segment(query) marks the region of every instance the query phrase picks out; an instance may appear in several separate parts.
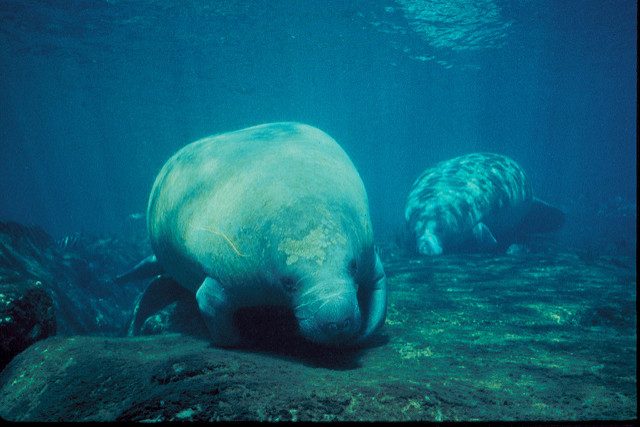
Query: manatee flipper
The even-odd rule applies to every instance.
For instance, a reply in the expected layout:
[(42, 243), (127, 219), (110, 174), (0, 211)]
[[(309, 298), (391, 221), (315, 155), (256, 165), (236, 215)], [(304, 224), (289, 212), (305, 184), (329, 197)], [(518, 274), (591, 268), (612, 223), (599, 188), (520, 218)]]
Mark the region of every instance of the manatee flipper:
[(386, 277), (381, 260), (376, 253), (376, 257), (372, 280), (366, 282), (371, 287), (363, 289), (363, 297), (361, 303), (361, 310), (363, 317), (363, 331), (360, 336), (356, 338), (356, 344), (362, 343), (369, 339), (373, 333), (381, 327), (385, 320), (387, 307), (387, 300)]
[(151, 315), (176, 300), (187, 291), (183, 288), (174, 280), (165, 276), (160, 276), (151, 282), (137, 301), (134, 309), (133, 318), (129, 326), (127, 333), (128, 336), (138, 335), (146, 319)]
[(497, 245), (497, 241), (489, 228), (483, 223), (479, 222), (472, 228), (472, 233), (476, 241), (481, 248), (488, 250), (495, 248)]
[(233, 316), (236, 307), (230, 302), (228, 294), (220, 284), (214, 279), (207, 277), (199, 288), (196, 293), (196, 299), (201, 313), (209, 332), (214, 345), (224, 347), (230, 347), (237, 346), (241, 341), (239, 332), (235, 326)]
[(550, 232), (559, 229), (563, 224), (565, 220), (565, 213), (559, 209), (539, 199), (534, 198), (531, 204), (531, 206), (518, 228), (518, 232), (525, 234)]
[(129, 271), (115, 278), (114, 283), (120, 284), (138, 280), (142, 280), (148, 278), (162, 274), (163, 270), (158, 261), (155, 255), (151, 255), (140, 262)]

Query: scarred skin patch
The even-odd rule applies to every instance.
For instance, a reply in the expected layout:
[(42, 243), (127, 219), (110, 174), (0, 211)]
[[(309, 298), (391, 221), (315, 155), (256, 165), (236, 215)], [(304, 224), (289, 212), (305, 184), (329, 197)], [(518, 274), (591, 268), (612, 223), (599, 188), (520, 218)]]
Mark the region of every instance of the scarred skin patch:
[(290, 265), (301, 259), (312, 260), (320, 266), (324, 263), (326, 256), (326, 248), (335, 245), (344, 245), (347, 239), (342, 235), (335, 232), (330, 232), (327, 227), (320, 226), (312, 230), (303, 238), (299, 240), (288, 238), (284, 239), (278, 246), (278, 250), (284, 253), (287, 257), (286, 264)]

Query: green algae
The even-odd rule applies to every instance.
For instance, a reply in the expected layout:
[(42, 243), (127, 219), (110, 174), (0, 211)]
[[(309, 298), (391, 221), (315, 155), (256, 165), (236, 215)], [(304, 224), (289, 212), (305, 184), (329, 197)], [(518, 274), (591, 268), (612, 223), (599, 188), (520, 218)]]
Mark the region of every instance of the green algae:
[[(474, 399), (455, 405), (442, 405), (442, 420), (462, 420), (479, 419), (502, 420), (533, 419), (537, 420), (635, 418), (636, 382), (635, 276), (631, 259), (613, 263), (606, 259), (587, 264), (574, 255), (561, 253), (552, 255), (530, 255), (519, 257), (452, 256), (421, 260), (411, 273), (404, 261), (388, 265), (389, 286), (393, 293), (390, 297), (390, 320), (386, 328), (392, 338), (390, 344), (400, 355), (414, 376), (428, 378), (433, 389), (444, 389), (451, 381), (448, 376), (456, 378), (460, 385), (492, 398), (492, 404), (469, 408)], [(420, 281), (409, 276), (426, 277), (425, 269), (431, 279), (420, 287)], [(415, 349), (428, 349), (428, 358), (419, 356)], [(600, 398), (590, 390), (598, 388)]]

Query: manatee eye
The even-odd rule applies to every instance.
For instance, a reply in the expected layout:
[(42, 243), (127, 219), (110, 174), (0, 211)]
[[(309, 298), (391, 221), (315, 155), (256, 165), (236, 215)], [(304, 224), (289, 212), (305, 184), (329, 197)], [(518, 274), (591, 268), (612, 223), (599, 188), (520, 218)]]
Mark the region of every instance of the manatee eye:
[(296, 282), (293, 277), (287, 276), (286, 276), (281, 279), (281, 283), (282, 285), (284, 290), (288, 293), (292, 293), (296, 290), (295, 289)]
[(353, 259), (349, 262), (348, 266), (348, 270), (350, 275), (354, 276), (356, 274), (357, 270), (357, 263), (355, 259)]

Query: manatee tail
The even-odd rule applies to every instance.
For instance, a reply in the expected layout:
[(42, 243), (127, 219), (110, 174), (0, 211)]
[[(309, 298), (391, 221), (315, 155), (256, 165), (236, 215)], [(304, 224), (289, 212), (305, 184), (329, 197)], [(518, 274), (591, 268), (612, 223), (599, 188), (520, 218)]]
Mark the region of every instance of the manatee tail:
[(133, 267), (130, 271), (118, 276), (114, 279), (114, 283), (121, 284), (153, 277), (163, 273), (163, 271), (155, 255), (151, 255)]
[(554, 231), (560, 228), (563, 224), (565, 220), (565, 213), (559, 209), (550, 205), (534, 197), (529, 211), (523, 220), (519, 228), (519, 231), (527, 234), (534, 233), (542, 233)]

